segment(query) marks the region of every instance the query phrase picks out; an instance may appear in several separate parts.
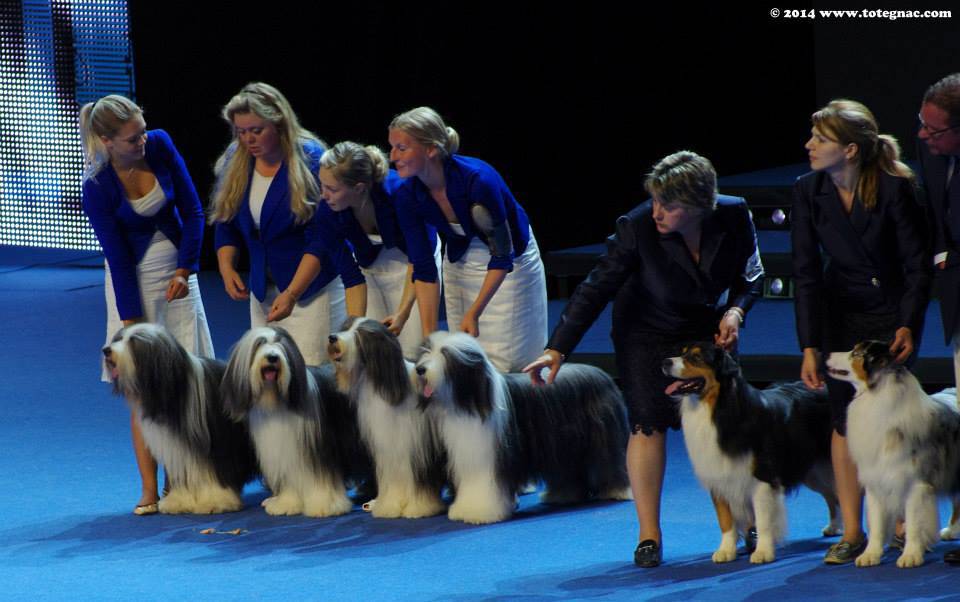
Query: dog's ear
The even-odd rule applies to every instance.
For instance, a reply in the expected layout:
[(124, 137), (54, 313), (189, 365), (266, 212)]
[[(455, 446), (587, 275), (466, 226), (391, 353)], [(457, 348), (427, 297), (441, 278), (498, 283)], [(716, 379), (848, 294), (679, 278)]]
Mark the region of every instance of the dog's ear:
[(409, 393), (411, 385), (399, 340), (380, 322), (373, 320), (364, 320), (355, 331), (357, 352), (359, 361), (380, 396), (392, 405), (401, 405)]
[(310, 395), (316, 393), (311, 390), (307, 375), (307, 369), (304, 357), (290, 334), (285, 329), (277, 328), (278, 342), (283, 350), (290, 378), (287, 393), (287, 404), (289, 410), (299, 413), (309, 406), (308, 400)]
[(486, 360), (481, 350), (465, 347), (452, 348), (448, 346), (443, 346), (440, 351), (444, 359), (444, 378), (449, 382), (455, 406), (466, 413), (478, 415), (485, 420), (491, 413), (493, 409), (491, 394), (492, 390), (491, 379), (486, 366)]
[(168, 332), (160, 328), (152, 328), (148, 330), (140, 329), (130, 332), (125, 345), (133, 360), (135, 367), (138, 393), (144, 416), (154, 420), (160, 419), (175, 430), (179, 430), (185, 408), (185, 401), (193, 382), (192, 365), (187, 352)]
[(251, 408), (253, 393), (251, 382), (251, 371), (253, 358), (256, 350), (265, 340), (260, 336), (254, 336), (248, 333), (236, 344), (231, 352), (220, 386), (220, 395), (222, 406), (229, 417), (233, 420), (239, 422), (246, 418)]
[(718, 356), (718, 375), (726, 377), (734, 376), (738, 376), (741, 371), (739, 364), (735, 358), (728, 352), (720, 347), (716, 347), (715, 350)]
[(905, 368), (895, 363), (895, 358), (889, 349), (891, 342), (879, 341), (867, 341), (862, 344), (863, 368), (868, 378), (868, 387), (874, 386), (884, 372), (899, 372)]

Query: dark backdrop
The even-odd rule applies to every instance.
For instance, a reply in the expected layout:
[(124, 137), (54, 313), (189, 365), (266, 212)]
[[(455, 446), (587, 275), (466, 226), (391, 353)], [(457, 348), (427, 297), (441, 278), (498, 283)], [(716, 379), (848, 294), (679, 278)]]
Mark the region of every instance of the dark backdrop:
[[(614, 8), (602, 2), (578, 3), (566, 10), (558, 3), (449, 3), (439, 8), (417, 3), (315, 3), (279, 2), (252, 9), (197, 10), (198, 3), (131, 2), (137, 93), (151, 127), (167, 128), (187, 159), (202, 196), (207, 197), (212, 181), (211, 166), (230, 136), (218, 110), (243, 84), (257, 79), (274, 84), (286, 94), (305, 125), (331, 144), (346, 139), (386, 146), (386, 126), (394, 114), (425, 103), (436, 108), (461, 135), (461, 153), (486, 159), (502, 173), (531, 218), (542, 248), (548, 250), (600, 241), (612, 228), (613, 219), (644, 198), (642, 176), (661, 156), (686, 147), (710, 157), (721, 176), (803, 161), (810, 114), (823, 99), (843, 93), (871, 103), (891, 100), (871, 96), (876, 75), (869, 49), (854, 42), (863, 32), (888, 36), (883, 45), (914, 48), (913, 55), (886, 51), (883, 60), (899, 60), (891, 74), (903, 75), (927, 39), (924, 26), (896, 23), (832, 22), (771, 18), (768, 7), (706, 7), (677, 1), (653, 8)], [(909, 91), (888, 82), (878, 88), (887, 96), (898, 90), (911, 101), (902, 120), (910, 129), (917, 99), (928, 82), (911, 82)], [(889, 40), (900, 32), (909, 32), (910, 40)], [(818, 81), (820, 69), (831, 76)]]

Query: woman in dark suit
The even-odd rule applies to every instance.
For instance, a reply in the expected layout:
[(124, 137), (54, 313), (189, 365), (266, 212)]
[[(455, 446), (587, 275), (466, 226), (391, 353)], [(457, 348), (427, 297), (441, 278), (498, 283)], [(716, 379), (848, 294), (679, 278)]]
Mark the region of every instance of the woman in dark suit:
[(735, 346), (744, 317), (762, 291), (763, 272), (754, 227), (744, 199), (717, 195), (715, 170), (707, 159), (685, 150), (662, 159), (646, 178), (645, 188), (653, 197), (617, 220), (615, 233), (607, 241), (607, 252), (571, 297), (542, 357), (525, 368), (536, 383), (541, 383), (540, 370), (549, 368), (548, 383), (552, 382), (561, 364), (610, 300), (614, 300), (611, 335), (633, 432), (627, 449), (627, 466), (640, 526), (639, 541), (633, 559), (639, 567), (654, 567), (661, 563), (660, 501), (665, 465), (666, 430), (681, 428), (677, 406), (664, 392), (673, 379), (661, 374), (662, 359), (679, 354), (680, 346), (690, 341), (711, 339), (729, 350)]
[[(275, 88), (263, 83), (250, 83), (229, 101), (222, 112), (235, 137), (216, 164), (218, 183), (214, 196), (211, 221), (216, 223), (215, 238), (219, 267), (227, 294), (234, 300), (250, 300), (251, 328), (275, 322), (289, 331), (309, 364), (317, 365), (326, 358), (325, 347), (328, 335), (340, 327), (348, 315), (364, 315), (366, 294), (363, 277), (345, 243), (333, 250), (324, 243), (316, 209), (321, 200), (317, 173), (324, 147), (318, 138), (302, 127), (285, 97)], [(240, 247), (246, 247), (250, 256), (250, 295), (234, 264)]]
[[(866, 339), (889, 340), (899, 362), (907, 361), (917, 349), (929, 296), (932, 269), (923, 214), (915, 199), (912, 171), (898, 160), (900, 150), (894, 138), (878, 134), (877, 122), (866, 106), (852, 100), (835, 100), (812, 115), (812, 135), (806, 146), (813, 171), (797, 179), (794, 191), (792, 234), (797, 330), (803, 354), (801, 377), (810, 389), (825, 385), (819, 367), (822, 354), (851, 349), (856, 342)], [(823, 561), (831, 565), (853, 561), (867, 544), (861, 523), (861, 490), (846, 442), (846, 409), (854, 392), (848, 384), (827, 378), (826, 382), (833, 412), (833, 463), (844, 526), (843, 539), (829, 549)]]
[[(147, 130), (140, 107), (123, 96), (109, 95), (81, 107), (80, 127), (85, 159), (82, 204), (105, 255), (105, 292), (107, 312), (107, 345), (121, 327), (141, 320), (165, 326), (184, 348), (197, 355), (213, 357), (214, 353), (197, 279), (204, 223), (202, 207), (187, 167), (168, 134), (162, 130)], [(142, 484), (141, 496), (133, 512), (139, 516), (158, 512), (157, 464), (143, 441), (138, 420), (131, 414), (133, 442)], [(109, 383), (113, 376), (103, 367), (101, 379)]]

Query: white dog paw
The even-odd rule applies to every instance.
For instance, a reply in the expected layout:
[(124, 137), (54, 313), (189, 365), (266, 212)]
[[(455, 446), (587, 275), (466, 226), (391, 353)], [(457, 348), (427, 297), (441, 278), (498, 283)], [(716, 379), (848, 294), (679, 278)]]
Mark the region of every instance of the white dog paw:
[(630, 487), (626, 487), (624, 488), (615, 488), (602, 491), (596, 494), (595, 499), (606, 500), (614, 500), (621, 501), (632, 500), (633, 496)]
[(463, 503), (455, 501), (449, 508), (448, 513), (448, 519), (456, 521), (460, 521), (472, 524), (488, 524), (502, 521), (510, 516), (512, 508), (508, 509), (502, 507), (498, 504), (492, 504), (488, 507), (469, 507)]
[(775, 552), (772, 546), (768, 547), (758, 545), (757, 549), (750, 555), (750, 562), (754, 564), (762, 564), (772, 562), (775, 558)]
[(730, 548), (721, 546), (712, 554), (712, 561), (715, 563), (723, 563), (730, 562), (736, 559), (736, 547)]
[(941, 540), (955, 540), (960, 539), (960, 523), (953, 523), (941, 529), (940, 534)]
[(896, 562), (897, 567), (902, 568), (913, 568), (918, 567), (924, 564), (924, 555), (922, 552), (905, 550), (899, 557)]
[(400, 518), (403, 514), (404, 500), (396, 496), (382, 495), (377, 498), (376, 503), (372, 508), (371, 512), (374, 517), (379, 518)]
[(301, 514), (303, 509), (301, 501), (297, 498), (293, 496), (281, 496), (268, 497), (262, 504), (267, 514), (275, 516), (294, 515)]
[[(326, 517), (337, 516), (351, 512), (353, 505), (349, 498), (344, 494), (342, 495), (332, 495), (324, 499), (318, 500), (308, 500), (303, 511), (303, 515), (311, 517)], [(378, 499), (378, 503), (373, 507), (377, 509), (381, 506)]]
[(438, 497), (430, 495), (422, 495), (415, 498), (403, 508), (402, 517), (412, 519), (429, 517), (440, 514), (446, 509), (443, 503)]
[(882, 557), (882, 551), (873, 551), (868, 549), (855, 559), (855, 563), (857, 567), (870, 567), (879, 565)]
[(175, 490), (169, 493), (158, 502), (158, 509), (160, 513), (169, 514), (175, 514), (188, 513), (192, 511), (192, 501), (189, 496), (179, 491)]

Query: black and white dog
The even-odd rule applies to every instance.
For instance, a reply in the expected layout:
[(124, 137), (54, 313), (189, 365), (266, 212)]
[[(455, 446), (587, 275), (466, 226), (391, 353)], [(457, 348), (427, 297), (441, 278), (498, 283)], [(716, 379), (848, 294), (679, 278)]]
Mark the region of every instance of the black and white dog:
[(857, 567), (879, 565), (884, 547), (893, 532), (893, 525), (898, 516), (905, 519), (905, 544), (896, 566), (903, 568), (921, 566), (924, 561), (924, 553), (935, 544), (939, 537), (938, 495), (956, 495), (960, 490), (960, 412), (955, 405), (927, 395), (907, 368), (894, 362), (888, 343), (870, 341), (857, 344), (852, 351), (831, 353), (827, 363), (828, 370), (834, 378), (852, 383), (857, 391), (847, 410), (847, 442), (861, 482), (866, 490), (867, 517), (870, 537), (866, 549), (856, 560)]
[(405, 360), (399, 340), (379, 321), (366, 318), (356, 318), (344, 325), (345, 330), (329, 337), (328, 353), (335, 366), (337, 384), (341, 392), (347, 394), (357, 410), (360, 434), (373, 458), (379, 492), (371, 511), (375, 517), (394, 518), (417, 518), (435, 515), (446, 510), (439, 496), (444, 480), (444, 469), (439, 446), (432, 429), (429, 415), (420, 407), (413, 364)]
[(695, 472), (702, 485), (711, 492), (721, 530), (721, 543), (711, 558), (716, 563), (735, 560), (738, 533), (745, 535), (749, 527), (756, 526), (757, 541), (749, 560), (756, 564), (775, 560), (775, 544), (784, 537), (786, 528), (785, 493), (804, 483), (824, 497), (830, 512), (830, 524), (822, 530), (825, 536), (839, 533), (838, 501), (834, 489), (830, 456), (832, 429), (829, 405), (824, 391), (810, 391), (801, 383), (781, 384), (762, 390), (752, 387), (744, 378), (734, 358), (711, 342), (687, 346), (680, 356), (664, 360), (663, 373), (678, 379), (665, 390), (668, 395), (681, 398), (681, 421), (686, 446)]
[(291, 336), (281, 327), (263, 327), (249, 330), (236, 345), (231, 355), (221, 388), (225, 407), (232, 417), (249, 425), (263, 477), (273, 495), (261, 503), (269, 515), (336, 516), (352, 510), (352, 503), (347, 495), (346, 480), (357, 467), (363, 465), (363, 451), (357, 444), (357, 430), (355, 416), (346, 397), (337, 391), (332, 369), (306, 366), (302, 355)]
[(231, 421), (222, 408), (219, 395), (219, 384), (224, 371), (224, 364), (215, 360), (196, 357), (185, 350), (167, 330), (154, 324), (138, 324), (121, 329), (109, 345), (103, 348), (104, 361), (112, 376), (115, 392), (123, 395), (131, 405), (140, 424), (147, 447), (166, 470), (169, 492), (157, 503), (161, 513), (216, 513), (241, 510), (243, 504), (240, 496), (244, 484), (255, 477), (256, 461), (249, 435), (244, 426)]
[(464, 333), (437, 332), (429, 337), (416, 368), (426, 407), (435, 419), (441, 440), (448, 457), (448, 473), (456, 494), (447, 514), (450, 519), (479, 524), (496, 522), (508, 518), (514, 510), (518, 488), (541, 478), (547, 486), (542, 501), (549, 503), (571, 503), (588, 499), (631, 499), (625, 464), (625, 451), (629, 434), (624, 403), (618, 387), (604, 371), (587, 365), (565, 364), (553, 385), (535, 387), (527, 374), (501, 374), (492, 365), (476, 339)]

